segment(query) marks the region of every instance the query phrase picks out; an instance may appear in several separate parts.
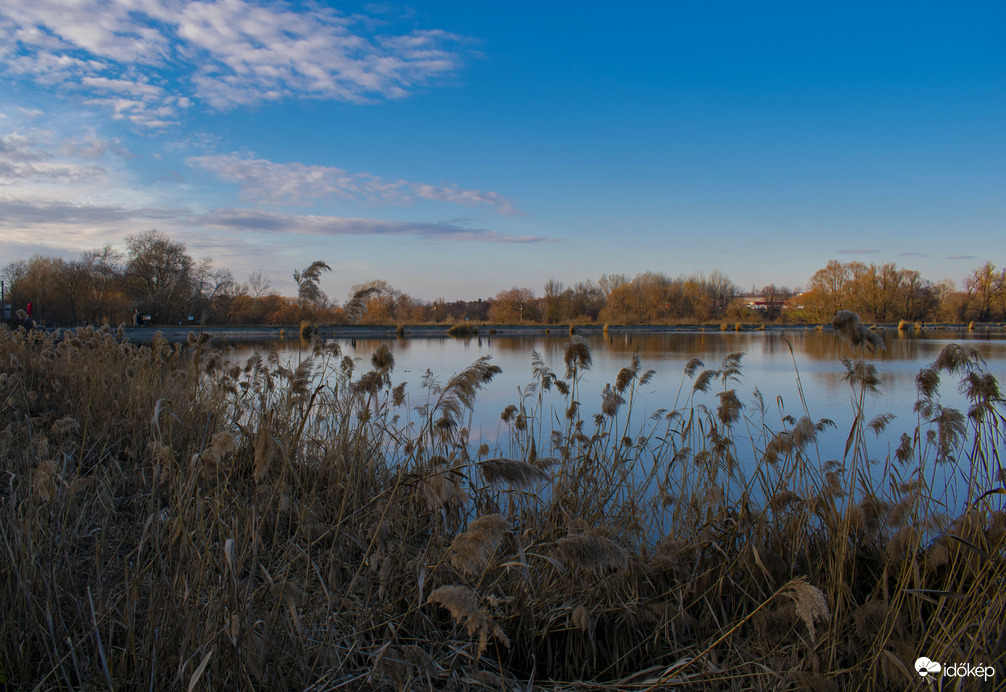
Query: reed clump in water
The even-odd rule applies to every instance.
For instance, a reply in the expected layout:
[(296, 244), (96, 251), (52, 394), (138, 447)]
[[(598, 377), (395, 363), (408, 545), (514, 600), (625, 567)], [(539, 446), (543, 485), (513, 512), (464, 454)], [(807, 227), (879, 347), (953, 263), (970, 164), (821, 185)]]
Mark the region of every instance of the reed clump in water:
[[(499, 688), (658, 689), (676, 686), (718, 689), (842, 688), (850, 678), (869, 690), (915, 685), (914, 660), (923, 653), (934, 660), (1002, 666), (1006, 519), (1001, 500), (1004, 399), (976, 352), (952, 346), (918, 376), (918, 421), (894, 452), (878, 461), (870, 442), (892, 421), (867, 411), (881, 382), (865, 358), (845, 362), (855, 418), (842, 459), (820, 459), (815, 449), (835, 425), (804, 410), (771, 425), (771, 407), (741, 395), (742, 357), (734, 353), (715, 366), (689, 361), (674, 406), (641, 417), (636, 391), (653, 376), (635, 357), (601, 393), (581, 381), (592, 360), (586, 341), (571, 339), (560, 375), (534, 354), (534, 381), (503, 414), (498, 444), (475, 450), (466, 427), (479, 392), (500, 371), (484, 357), (443, 383), (429, 374), (407, 408), (390, 350), (379, 349), (366, 369), (314, 335), (301, 362), (286, 362), (274, 348), (235, 364), (198, 337), (185, 346), (156, 338), (148, 347), (124, 343), (108, 330), (79, 329), (61, 334), (0, 331), (0, 539), (5, 560), (0, 561), (0, 672), (13, 686), (39, 689), (109, 687), (248, 689), (468, 689)], [(970, 410), (954, 411), (938, 397), (943, 378), (960, 381)], [(965, 501), (954, 503), (934, 473), (948, 470), (965, 480)], [(874, 333), (849, 330), (861, 351)]]
[(479, 334), (478, 326), (463, 322), (459, 322), (451, 326), (447, 331), (448, 335), (457, 337), (458, 336), (470, 336)]

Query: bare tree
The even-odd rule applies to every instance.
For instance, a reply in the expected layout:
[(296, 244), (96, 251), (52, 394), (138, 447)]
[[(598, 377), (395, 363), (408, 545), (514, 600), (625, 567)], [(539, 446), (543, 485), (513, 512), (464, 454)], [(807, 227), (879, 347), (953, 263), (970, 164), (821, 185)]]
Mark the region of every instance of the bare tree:
[(89, 320), (95, 324), (105, 317), (114, 318), (110, 311), (110, 295), (113, 291), (123, 272), (122, 262), (124, 257), (122, 253), (114, 249), (110, 242), (100, 248), (89, 250), (82, 253), (79, 261), (82, 265), (87, 276), (87, 287), (88, 297), (85, 308)]
[(184, 243), (174, 241), (164, 234), (154, 230), (127, 237), (128, 259), (126, 269), (126, 281), (127, 289), (139, 309), (150, 312), (155, 322), (162, 322), (169, 318), (175, 318), (184, 310), (192, 294), (194, 262), (188, 254)]

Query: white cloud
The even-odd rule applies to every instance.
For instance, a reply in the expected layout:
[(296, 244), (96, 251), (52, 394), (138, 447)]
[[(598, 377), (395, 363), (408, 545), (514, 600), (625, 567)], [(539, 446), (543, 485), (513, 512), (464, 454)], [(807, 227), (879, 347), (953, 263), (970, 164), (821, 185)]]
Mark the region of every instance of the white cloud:
[(158, 208), (141, 208), (104, 204), (92, 204), (54, 200), (36, 201), (25, 199), (8, 199), (0, 198), (0, 226), (22, 228), (37, 226), (74, 226), (82, 228), (99, 228), (103, 226), (124, 224), (144, 226), (153, 222), (177, 220), (186, 216), (189, 212), (184, 209)]
[(292, 215), (247, 209), (220, 209), (207, 214), (190, 217), (191, 223), (210, 228), (231, 230), (333, 236), (357, 235), (372, 236), (417, 236), (440, 240), (512, 243), (525, 243), (548, 242), (552, 239), (540, 236), (512, 236), (485, 229), (474, 229), (450, 222), (426, 223), (393, 221), (377, 219), (306, 215)]
[(111, 92), (126, 93), (145, 100), (153, 100), (163, 97), (164, 89), (141, 81), (135, 81), (120, 79), (111, 79), (103, 77), (86, 77), (80, 80), (82, 85), (101, 91)]
[(158, 128), (171, 123), (193, 97), (219, 109), (287, 98), (318, 98), (357, 102), (403, 97), (417, 87), (456, 71), (462, 63), (461, 38), (442, 31), (415, 31), (401, 35), (373, 35), (369, 18), (345, 16), (331, 9), (314, 5), (310, 11), (295, 12), (279, 2), (259, 3), (252, 0), (81, 0), (71, 3), (60, 0), (6, 0), (0, 7), (0, 65), (12, 74), (74, 92), (109, 94), (91, 101), (139, 125)]
[(0, 190), (13, 186), (23, 190), (25, 185), (32, 184), (95, 182), (105, 178), (105, 170), (99, 166), (55, 157), (37, 140), (35, 135), (18, 132), (0, 133)]
[(124, 158), (133, 158), (133, 154), (121, 144), (117, 138), (107, 139), (100, 138), (93, 130), (89, 129), (78, 136), (65, 138), (60, 144), (58, 150), (61, 155), (78, 157), (93, 160), (100, 159), (108, 152)]
[(452, 184), (431, 184), (401, 180), (388, 180), (366, 173), (350, 173), (337, 167), (309, 165), (299, 163), (279, 163), (231, 153), (187, 158), (187, 164), (212, 172), (225, 181), (240, 184), (243, 199), (269, 204), (297, 204), (309, 199), (340, 198), (378, 204), (406, 205), (421, 200), (448, 202), (469, 206), (488, 206), (503, 214), (517, 214), (517, 209), (510, 200), (496, 192), (461, 188)]
[(39, 243), (71, 254), (105, 242), (121, 242), (127, 235), (151, 228), (158, 228), (173, 236), (204, 237), (206, 229), (240, 236), (249, 232), (276, 237), (290, 235), (313, 236), (363, 236), (382, 237), (407, 236), (458, 242), (517, 243), (552, 242), (549, 238), (538, 236), (512, 236), (485, 229), (471, 228), (456, 222), (420, 223), (349, 217), (281, 214), (251, 209), (221, 209), (202, 214), (178, 207), (136, 206), (49, 199), (9, 198), (0, 193), (0, 229), (6, 241), (26, 245)]

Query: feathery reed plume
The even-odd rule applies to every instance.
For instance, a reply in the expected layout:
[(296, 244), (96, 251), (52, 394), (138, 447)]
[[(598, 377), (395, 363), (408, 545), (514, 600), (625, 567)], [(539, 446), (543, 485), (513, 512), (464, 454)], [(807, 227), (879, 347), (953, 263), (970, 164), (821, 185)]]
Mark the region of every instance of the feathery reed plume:
[(75, 419), (70, 416), (67, 416), (54, 422), (51, 429), (54, 434), (59, 435), (66, 435), (79, 429), (79, 425)]
[(708, 369), (702, 372), (695, 380), (693, 384), (693, 391), (707, 393), (713, 380), (719, 375), (719, 371)]
[(778, 513), (784, 511), (792, 505), (797, 505), (803, 500), (799, 495), (789, 490), (782, 490), (775, 493), (769, 500), (769, 506), (774, 512)]
[(841, 310), (836, 313), (832, 323), (833, 329), (853, 347), (866, 346), (872, 351), (876, 348), (886, 349), (884, 342), (878, 335), (862, 324), (859, 317), (856, 313), (845, 310)]
[(916, 377), (916, 386), (920, 397), (931, 398), (938, 388), (940, 381), (939, 371), (936, 367), (930, 366), (920, 370)]
[(394, 368), (394, 358), (390, 350), (387, 345), (382, 343), (371, 357), (371, 361), (372, 365), (375, 370), (392, 372)]
[(951, 374), (956, 374), (972, 370), (983, 365), (985, 361), (976, 349), (962, 346), (958, 344), (949, 344), (942, 349), (933, 366), (938, 371), (945, 371)]
[(392, 389), (392, 397), (393, 405), (397, 407), (402, 405), (405, 400), (405, 396), (406, 382), (401, 382)]
[(463, 410), (473, 408), (478, 391), (492, 380), (494, 376), (502, 372), (501, 367), (489, 363), (491, 356), (487, 355), (479, 358), (473, 364), (451, 377), (442, 390), (436, 406), (440, 411), (444, 420), (451, 421), (456, 420), (461, 414)]
[(313, 371), (314, 363), (312, 358), (306, 358), (298, 364), (291, 377), (290, 384), (290, 391), (291, 397), (297, 398), (306, 396), (310, 390), (311, 381), (313, 376)]
[(565, 565), (573, 566), (586, 570), (599, 570), (605, 568), (620, 570), (628, 569), (628, 556), (627, 551), (595, 528), (584, 533), (570, 534), (555, 541), (555, 552)]
[(739, 376), (741, 372), (741, 361), (744, 355), (744, 352), (737, 352), (726, 355), (721, 362), (720, 370), (717, 375), (725, 384), (730, 381), (740, 381)]
[(825, 595), (821, 590), (807, 582), (806, 578), (802, 577), (793, 578), (784, 588), (783, 593), (794, 601), (797, 616), (804, 622), (808, 629), (812, 644), (816, 641), (815, 621), (830, 619), (830, 613)]
[(729, 426), (736, 422), (739, 418), (742, 405), (737, 396), (735, 388), (716, 394), (720, 400), (720, 404), (717, 410), (717, 415), (720, 421), (725, 425)]
[(877, 373), (876, 365), (862, 360), (851, 361), (847, 358), (842, 358), (841, 361), (846, 369), (846, 373), (842, 379), (849, 382), (851, 386), (856, 387), (861, 386), (867, 391), (872, 394), (879, 394), (879, 388), (881, 381)]
[(496, 513), (483, 516), (477, 519), (463, 532), (457, 535), (448, 549), (451, 565), (462, 574), (469, 575), (479, 572), (487, 563), (492, 552), (505, 532), (510, 529), (510, 525), (501, 514)]
[(367, 311), (368, 302), (371, 297), (380, 296), (384, 294), (384, 290), (382, 284), (370, 283), (356, 290), (344, 306), (343, 309), (343, 314), (348, 321), (354, 323), (359, 321)]
[(193, 457), (193, 463), (200, 463), (200, 470), (204, 475), (208, 475), (216, 471), (219, 467), (219, 463), (224, 457), (235, 449), (238, 443), (233, 433), (226, 431), (213, 434), (209, 446)]
[(566, 347), (564, 355), (564, 363), (566, 367), (565, 378), (573, 378), (576, 373), (589, 370), (592, 364), (592, 358), (589, 347), (584, 339), (580, 337), (571, 337)]
[(863, 498), (858, 505), (849, 508), (857, 515), (858, 527), (863, 533), (867, 540), (874, 540), (880, 533), (883, 521), (889, 510), (889, 504), (881, 498), (871, 494)]
[(704, 363), (698, 358), (692, 357), (686, 364), (684, 369), (684, 373), (687, 377), (692, 378), (697, 370), (702, 367), (704, 367)]
[(870, 421), (867, 427), (874, 432), (878, 439), (890, 422), (895, 418), (894, 414), (885, 413), (883, 414), (879, 414)]
[(610, 384), (606, 384), (602, 394), (602, 403), (601, 410), (604, 415), (610, 417), (614, 417), (621, 406), (625, 404), (625, 400)]
[(637, 352), (633, 356), (631, 365), (627, 367), (623, 367), (619, 372), (616, 378), (615, 385), (615, 390), (620, 394), (624, 393), (631, 383), (637, 374), (639, 363), (639, 356)]
[(424, 478), (420, 484), (420, 490), (429, 511), (452, 510), (465, 504), (468, 498), (467, 494), (453, 479), (450, 470), (439, 465), (434, 472)]
[(515, 460), (503, 458), (486, 459), (478, 463), (478, 468), (483, 479), (490, 485), (502, 482), (513, 488), (524, 488), (536, 483), (546, 482), (550, 479), (550, 475), (546, 469), (521, 460)]
[(458, 585), (445, 585), (431, 592), (428, 602), (439, 604), (447, 609), (457, 624), (463, 624), (470, 636), (479, 635), (478, 654), (484, 653), (490, 637), (509, 647), (509, 640), (499, 626), (494, 623), (488, 611), (480, 606), (480, 600), (477, 594), (469, 587)]
[(588, 632), (592, 630), (593, 620), (589, 610), (581, 604), (575, 607), (570, 615), (570, 624), (574, 627), (584, 632)]
[(902, 433), (900, 440), (900, 443), (895, 453), (895, 459), (902, 464), (906, 464), (913, 459), (914, 447), (913, 438), (906, 433)]
[(885, 624), (891, 613), (890, 605), (880, 600), (870, 600), (857, 610), (854, 616), (855, 630), (858, 637), (865, 642), (868, 642), (882, 632)]
[(965, 416), (959, 411), (948, 407), (939, 406), (937, 415), (931, 421), (937, 424), (937, 431), (929, 430), (929, 441), (937, 444), (937, 462), (954, 461), (954, 450), (958, 447), (966, 432)]

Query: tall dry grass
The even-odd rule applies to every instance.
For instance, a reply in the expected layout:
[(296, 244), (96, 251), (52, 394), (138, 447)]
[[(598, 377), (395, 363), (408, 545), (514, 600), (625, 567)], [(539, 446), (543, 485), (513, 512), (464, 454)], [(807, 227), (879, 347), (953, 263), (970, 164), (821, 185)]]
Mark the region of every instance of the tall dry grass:
[[(394, 384), (394, 358), (383, 346), (364, 368), (315, 336), (309, 357), (290, 364), (268, 349), (238, 366), (194, 334), (186, 344), (129, 345), (111, 331), (83, 329), (61, 335), (0, 331), (0, 539), (4, 556), (0, 563), (0, 677), (18, 688), (269, 689), (745, 689), (915, 689), (915, 658), (1003, 666), (1006, 514), (1002, 508), (1003, 398), (975, 352), (952, 346), (919, 375), (918, 424), (888, 456), (870, 446), (889, 418), (867, 414), (869, 395), (881, 385), (869, 360), (844, 362), (856, 415), (842, 459), (820, 459), (817, 443), (835, 424), (759, 404), (741, 404), (742, 356), (734, 353), (715, 367), (689, 362), (672, 407), (639, 420), (635, 391), (652, 376), (635, 357), (601, 393), (601, 411), (583, 413), (583, 374), (592, 364), (586, 342), (571, 339), (561, 376), (533, 354), (534, 380), (500, 416), (504, 431), (496, 447), (470, 445), (467, 428), (479, 391), (500, 371), (484, 358), (443, 382), (429, 375), (417, 393)], [(953, 465), (965, 479), (967, 502), (954, 509), (932, 479), (936, 465)], [(965, 413), (942, 406), (938, 390), (945, 377), (957, 378), (971, 405)], [(878, 343), (845, 315), (841, 324), (863, 348)]]

